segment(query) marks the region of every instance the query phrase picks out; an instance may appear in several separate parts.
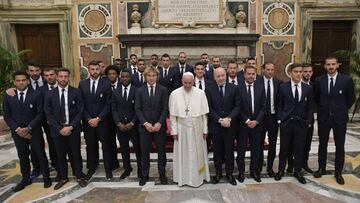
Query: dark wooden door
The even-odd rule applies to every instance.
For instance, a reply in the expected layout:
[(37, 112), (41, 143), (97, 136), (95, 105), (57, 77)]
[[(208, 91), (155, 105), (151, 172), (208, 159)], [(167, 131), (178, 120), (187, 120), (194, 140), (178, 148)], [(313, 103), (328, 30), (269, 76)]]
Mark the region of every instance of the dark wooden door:
[(35, 60), (43, 67), (53, 67), (55, 68), (62, 67), (60, 44), (59, 25), (57, 24), (16, 24), (15, 27), (17, 39), (18, 47), (19, 50), (29, 49), (32, 51), (26, 55), (23, 62), (25, 63), (29, 60)]
[[(326, 57), (333, 55), (334, 52), (338, 50), (351, 50), (351, 36), (353, 21), (322, 21), (313, 21), (312, 51), (311, 58), (312, 63), (314, 70), (314, 78), (326, 72), (324, 68), (324, 61)], [(341, 65), (339, 71), (340, 72), (347, 72), (346, 68), (349, 64), (349, 58), (341, 58), (340, 61)]]

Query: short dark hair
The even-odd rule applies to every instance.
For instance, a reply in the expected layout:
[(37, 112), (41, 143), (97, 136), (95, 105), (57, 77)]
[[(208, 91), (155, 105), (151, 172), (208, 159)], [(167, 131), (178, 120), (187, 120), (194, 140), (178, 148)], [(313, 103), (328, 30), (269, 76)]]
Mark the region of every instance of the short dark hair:
[(57, 70), (56, 73), (59, 74), (61, 72), (67, 72), (69, 76), (70, 74), (70, 70), (66, 68), (61, 68)]
[(152, 54), (151, 57), (157, 57), (158, 59), (158, 55), (156, 54)]
[(244, 74), (247, 70), (248, 69), (254, 69), (256, 72), (256, 67), (248, 65), (247, 64), (244, 68)]
[(137, 59), (137, 55), (136, 54), (132, 54), (128, 57), (131, 58), (133, 56), (135, 56)]
[(138, 63), (139, 62), (141, 61), (145, 63), (145, 60), (143, 59), (138, 59)]
[(25, 76), (27, 80), (28, 78), (29, 80), (29, 75), (25, 72), (27, 71), (20, 70), (19, 71), (15, 71), (12, 75), (12, 79), (15, 80), (15, 77), (21, 75)]
[(207, 53), (203, 53), (202, 52), (201, 57), (205, 55), (209, 56), (208, 55)]
[(312, 67), (312, 64), (308, 63), (304, 63), (303, 62), (302, 67)]
[(91, 60), (88, 65), (88, 66), (93, 65), (99, 65), (99, 61), (93, 60)]
[(179, 52), (178, 56), (182, 55), (180, 54), (185, 54), (185, 55), (187, 54), (183, 51), (182, 51), (180, 52)]
[(228, 61), (227, 66), (230, 64), (237, 64), (237, 62), (233, 59), (232, 59)]
[(262, 65), (262, 69), (265, 69), (266, 65), (272, 64), (273, 65), (275, 64), (272, 62), (266, 62)]
[(337, 63), (339, 61), (337, 57), (333, 56), (329, 56), (327, 57), (326, 57), (324, 61), (331, 59), (335, 59)]
[(113, 62), (118, 61), (122, 61), (122, 59), (118, 58), (117, 58), (113, 60), (115, 61)]
[(43, 72), (47, 72), (52, 71), (56, 72), (54, 68), (50, 67), (45, 67), (43, 70)]
[(39, 63), (38, 62), (38, 61), (32, 59), (28, 61), (26, 65), (27, 70), (29, 66), (33, 66), (39, 68), (41, 68)]
[(106, 67), (105, 70), (105, 75), (108, 75), (108, 72), (111, 70), (117, 71), (115, 72), (119, 75), (120, 72), (117, 66), (115, 65), (110, 65)]
[(203, 62), (196, 62), (194, 66), (194, 69), (196, 69), (196, 67), (200, 65), (204, 67), (205, 66)]
[(303, 67), (302, 64), (298, 63), (292, 63), (289, 67), (290, 72), (291, 71), (295, 68), (298, 67)]
[(161, 58), (165, 58), (163, 57), (171, 59), (170, 55), (166, 53), (164, 53), (161, 57)]
[(129, 71), (131, 70), (125, 69), (121, 71), (121, 75), (123, 73), (127, 73), (131, 75), (132, 73)]

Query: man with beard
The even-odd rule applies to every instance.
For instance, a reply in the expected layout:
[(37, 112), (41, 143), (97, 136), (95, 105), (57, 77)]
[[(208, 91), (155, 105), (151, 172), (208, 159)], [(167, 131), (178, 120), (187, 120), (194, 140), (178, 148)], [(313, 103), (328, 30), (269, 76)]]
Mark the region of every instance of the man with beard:
[(212, 59), (212, 65), (214, 69), (221, 67), (221, 64), (220, 57), (216, 56), (215, 55)]
[(159, 64), (159, 60), (158, 55), (154, 54), (152, 54), (150, 58), (150, 60), (151, 66), (156, 67), (154, 68), (159, 69), (160, 68)]
[(186, 53), (184, 52), (180, 52), (178, 56), (178, 61), (180, 62), (176, 64), (172, 67), (175, 71), (174, 82), (174, 89), (176, 89), (182, 86), (182, 82), (181, 82), (183, 74), (186, 72), (189, 72), (194, 73), (193, 66), (190, 65), (186, 63), (187, 57)]
[(240, 80), (238, 75), (238, 69), (237, 64), (235, 60), (230, 60), (227, 65), (227, 83), (230, 83), (234, 85), (238, 85)]
[(161, 58), (162, 66), (161, 68), (159, 65), (158, 69), (159, 73), (159, 84), (160, 84), (166, 87), (168, 91), (169, 96), (174, 89), (175, 73), (176, 72), (175, 69), (170, 67), (171, 63), (171, 59), (169, 55), (165, 53), (166, 54), (163, 54)]
[(131, 54), (130, 57), (130, 65), (129, 63), (128, 68), (132, 74), (133, 74), (137, 73), (137, 65), (138, 59), (136, 54)]
[(137, 72), (133, 74), (132, 75), (132, 84), (137, 87), (140, 87), (145, 84), (144, 69), (145, 71), (145, 61), (143, 59), (139, 59), (137, 63)]
[(209, 64), (209, 57), (207, 53), (203, 53), (201, 56), (201, 60), (200, 61), (204, 64), (205, 72), (205, 78), (213, 81), (214, 79), (214, 73), (212, 64)]

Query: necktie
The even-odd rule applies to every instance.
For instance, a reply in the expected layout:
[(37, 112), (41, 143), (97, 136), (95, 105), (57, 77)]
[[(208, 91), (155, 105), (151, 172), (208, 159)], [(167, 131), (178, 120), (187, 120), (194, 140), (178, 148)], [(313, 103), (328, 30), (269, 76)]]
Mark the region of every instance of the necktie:
[(52, 84), (50, 87), (51, 91), (54, 87)]
[(271, 93), (270, 88), (271, 88), (270, 84), (270, 80), (268, 80), (267, 86), (266, 101), (266, 109), (268, 113), (271, 113)]
[(22, 105), (24, 102), (24, 92), (20, 92), (20, 101)]
[(124, 93), (123, 97), (126, 101), (127, 99), (127, 87), (124, 88)]
[(199, 81), (199, 89), (203, 90), (202, 89), (202, 83), (200, 79)]
[(140, 77), (140, 82), (143, 83), (144, 82), (143, 79), (143, 74), (141, 72)]
[(248, 99), (249, 101), (251, 114), (253, 114), (252, 99), (251, 86), (253, 85), (248, 85), (248, 91), (247, 89)]
[(154, 90), (152, 84), (150, 87), (150, 97), (151, 99), (154, 95)]
[(233, 78), (232, 83), (233, 84), (235, 85), (235, 80)]
[(137, 71), (135, 67), (133, 69), (133, 74), (137, 73)]
[(329, 94), (333, 93), (332, 92), (333, 86), (334, 88), (334, 80), (331, 76), (330, 81)]
[(297, 103), (299, 100), (299, 95), (298, 88), (298, 84), (295, 84), (295, 97), (294, 98)]
[(93, 94), (97, 93), (95, 91), (95, 82), (97, 81), (93, 81), (92, 86), (92, 88), (91, 93)]
[(35, 89), (36, 91), (39, 87), (38, 81), (37, 80), (33, 81), (35, 82)]
[(223, 88), (223, 86), (219, 86), (219, 91), (222, 98), (224, 97)]
[(169, 70), (165, 69), (164, 72), (164, 78), (167, 77), (167, 71)]
[(111, 85), (112, 91), (116, 90), (115, 89), (115, 85)]
[(184, 72), (184, 66), (181, 66), (181, 71), (180, 72), (182, 76)]
[(60, 110), (61, 120), (62, 124), (65, 124), (66, 123), (66, 119), (65, 106), (65, 98), (64, 94), (65, 90), (63, 87), (62, 90), (60, 105)]

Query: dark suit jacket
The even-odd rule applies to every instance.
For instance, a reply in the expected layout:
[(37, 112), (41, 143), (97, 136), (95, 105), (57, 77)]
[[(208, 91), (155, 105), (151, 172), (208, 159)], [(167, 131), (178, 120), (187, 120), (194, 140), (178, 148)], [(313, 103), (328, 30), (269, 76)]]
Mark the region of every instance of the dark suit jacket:
[(352, 78), (343, 74), (338, 73), (331, 95), (328, 94), (328, 79), (326, 74), (317, 78), (315, 82), (315, 98), (317, 105), (318, 117), (319, 121), (325, 121), (329, 117), (331, 113), (334, 118), (336, 123), (341, 124), (348, 122), (348, 111), (353, 104), (355, 100), (354, 82), (353, 82)]
[(109, 124), (108, 117), (110, 112), (111, 104), (111, 86), (110, 82), (106, 79), (100, 78), (98, 84), (95, 95), (90, 92), (90, 79), (80, 81), (79, 85), (79, 89), (81, 93), (82, 99), (84, 103), (84, 109), (83, 118), (85, 124), (90, 119), (98, 117), (101, 119), (99, 126), (106, 126)]
[(43, 100), (41, 95), (39, 91), (35, 91), (31, 88), (28, 88), (24, 103), (22, 105), (18, 98), (18, 93), (14, 96), (10, 96), (5, 94), (3, 102), (3, 107), (4, 119), (7, 124), (11, 129), (12, 135), (16, 134), (15, 131), (18, 127), (29, 127), (33, 134), (41, 133), (39, 134), (42, 135), (41, 125), (40, 125), (43, 118)]
[(294, 110), (297, 117), (298, 115), (301, 119), (298, 123), (304, 125), (305, 128), (307, 128), (309, 124), (313, 123), (313, 92), (312, 87), (304, 83), (301, 83), (301, 90), (302, 92), (300, 102), (296, 102), (294, 99), (291, 86), (291, 81), (281, 84), (279, 90), (279, 95), (278, 112), (277, 117), (281, 122), (280, 126), (283, 127), (287, 125), (290, 121), (291, 116), (294, 114)]
[(208, 101), (209, 107), (209, 131), (211, 134), (215, 134), (219, 133), (222, 127), (218, 121), (221, 117), (222, 118), (228, 117), (232, 119), (231, 124), (230, 130), (235, 132), (234, 128), (236, 127), (237, 123), (237, 118), (240, 112), (240, 107), (239, 105), (240, 97), (238, 89), (235, 85), (231, 84), (225, 84), (225, 93), (224, 98), (221, 98), (218, 85), (214, 83), (212, 86), (207, 89), (206, 93)]
[[(273, 81), (274, 95), (274, 103), (275, 113), (277, 110), (277, 108), (279, 96), (279, 88), (282, 83), (283, 83), (282, 81), (277, 79), (278, 78), (273, 77)], [(264, 77), (262, 76), (260, 76), (255, 82), (260, 84), (264, 86), (265, 100), (266, 98), (266, 93), (264, 81)], [(269, 112), (264, 112), (267, 113)]]
[[(179, 63), (176, 64), (172, 67), (170, 68), (174, 68), (175, 75), (174, 80), (174, 89), (176, 89), (182, 86), (182, 75), (181, 75)], [(185, 68), (184, 73), (186, 72), (190, 72), (194, 74), (194, 71), (193, 66), (189, 65), (190, 64), (185, 64)]]
[[(215, 84), (216, 83), (211, 80), (204, 78), (205, 88), (205, 92)], [(194, 86), (197, 86), (197, 84), (195, 84), (195, 79), (194, 81)], [(203, 83), (202, 85), (204, 85)]]
[[(51, 129), (51, 136), (55, 137), (59, 136), (59, 131), (64, 127), (61, 125), (60, 110), (60, 103), (59, 88), (55, 88), (46, 94), (45, 101), (44, 110)], [(68, 97), (69, 119), (69, 125), (73, 127), (73, 132), (81, 132), (81, 125), (80, 121), (81, 121), (84, 108), (83, 101), (79, 89), (69, 86), (68, 89)]]
[(245, 122), (249, 119), (251, 120), (255, 120), (260, 124), (262, 123), (265, 113), (265, 96), (264, 89), (263, 85), (260, 84), (255, 82), (253, 83), (254, 87), (254, 93), (253, 98), (254, 96), (254, 113), (252, 116), (252, 111), (250, 108), (250, 101), (247, 96), (247, 88), (244, 81), (240, 81), (238, 85), (238, 86), (240, 93), (240, 123), (245, 126)]
[(126, 124), (130, 122), (134, 123), (135, 124), (137, 123), (137, 119), (135, 111), (135, 96), (138, 88), (133, 85), (131, 85), (131, 87), (128, 93), (128, 98), (126, 101), (122, 94), (123, 90), (122, 85), (120, 85), (114, 92), (113, 90), (112, 101), (111, 106), (113, 119), (115, 123), (116, 124), (121, 123)]
[(140, 125), (139, 126), (140, 131), (145, 131), (143, 124), (147, 122), (154, 124), (158, 122), (162, 124), (162, 128), (166, 129), (165, 128), (166, 122), (166, 118), (168, 115), (168, 96), (167, 89), (163, 86), (157, 83), (154, 92), (153, 98), (150, 97), (147, 85), (140, 87), (136, 93), (135, 102), (135, 107), (136, 115), (139, 120)]
[(139, 79), (140, 75), (139, 77), (139, 72), (136, 73), (138, 74), (132, 74), (131, 79), (132, 77), (132, 84), (137, 87), (140, 87), (146, 83), (145, 80), (144, 74), (143, 77), (143, 83), (141, 83), (141, 81)]
[(168, 68), (167, 77), (164, 77), (164, 68), (159, 66), (158, 68), (159, 74), (159, 78), (158, 83), (167, 88), (168, 92), (168, 94), (169, 96), (174, 89), (175, 87), (175, 69), (171, 67)]
[(207, 64), (209, 65), (209, 69), (207, 72), (205, 69), (205, 78), (209, 80), (214, 81), (214, 69), (212, 64)]

